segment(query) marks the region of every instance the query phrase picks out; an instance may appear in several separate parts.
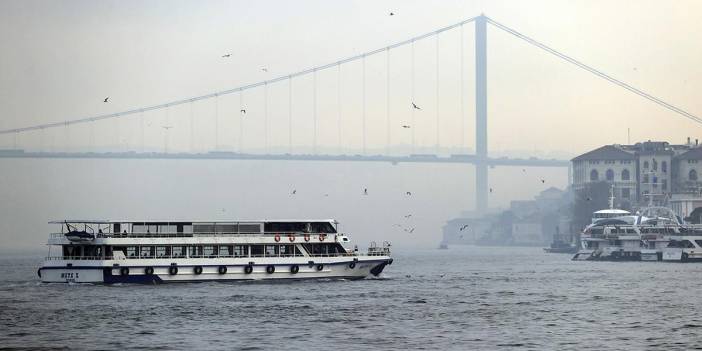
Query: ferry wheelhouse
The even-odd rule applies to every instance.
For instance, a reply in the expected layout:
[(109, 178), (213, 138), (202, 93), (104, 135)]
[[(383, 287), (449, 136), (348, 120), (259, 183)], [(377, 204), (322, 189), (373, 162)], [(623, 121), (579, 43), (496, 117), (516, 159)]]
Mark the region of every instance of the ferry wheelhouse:
[(119, 221), (65, 220), (50, 222), (61, 227), (60, 231), (51, 234), (48, 241), (49, 253), (38, 273), (43, 282), (107, 283), (151, 283), (242, 280), (326, 278), (360, 279), (370, 275), (379, 275), (393, 260), (390, 256), (390, 243), (384, 242), (381, 247), (372, 242), (365, 254), (359, 252), (357, 246), (351, 250), (349, 237), (337, 231), (337, 222), (333, 220), (215, 221)]

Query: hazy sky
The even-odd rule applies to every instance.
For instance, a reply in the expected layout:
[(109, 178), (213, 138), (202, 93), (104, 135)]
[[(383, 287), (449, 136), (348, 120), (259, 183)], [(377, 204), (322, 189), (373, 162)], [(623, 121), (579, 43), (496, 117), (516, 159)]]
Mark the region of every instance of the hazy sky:
[[(5, 1), (0, 1), (0, 129), (72, 119), (144, 106), (240, 86), (334, 61), (403, 40), (482, 13), (601, 70), (695, 114), (701, 115), (702, 63), (702, 1), (686, 1), (214, 1)], [(488, 31), (489, 145), (491, 152), (510, 150), (542, 151), (572, 156), (604, 143), (625, 143), (628, 127), (633, 139), (662, 139), (678, 142), (697, 132), (700, 126), (490, 27)], [(243, 103), (250, 112), (244, 122), (239, 115), (240, 99), (236, 94), (211, 101), (144, 115), (146, 148), (164, 148), (163, 124), (173, 125), (168, 145), (172, 150), (237, 149), (240, 123), (244, 123), (243, 147), (263, 146), (263, 89), (244, 93)], [(440, 145), (460, 146), (464, 130), (466, 146), (473, 146), (474, 102), (473, 25), (464, 28), (464, 86), (465, 130), (460, 118), (460, 29), (443, 34), (439, 39)], [(357, 63), (341, 68), (341, 106), (337, 105), (337, 71), (318, 73), (317, 119), (320, 148), (338, 145), (338, 116), (341, 112), (344, 143), (348, 149), (361, 147), (361, 65)], [(431, 39), (415, 44), (416, 101), (424, 107), (414, 121), (418, 146), (436, 145), (436, 40)], [(121, 123), (103, 122), (94, 126), (46, 132), (44, 148), (87, 145), (91, 137), (97, 145), (133, 148), (140, 143), (139, 120), (137, 116)], [(409, 47), (391, 51), (390, 128), (391, 144), (410, 144), (410, 134), (399, 126), (410, 121)], [(368, 148), (383, 148), (386, 140), (386, 59), (384, 54), (366, 59)], [(293, 145), (311, 145), (313, 107), (311, 77), (293, 81)], [(288, 87), (286, 82), (268, 87), (269, 146), (288, 147)], [(18, 138), (21, 147), (38, 147), (39, 133)], [(191, 131), (188, 117), (192, 108), (197, 123)], [(0, 144), (7, 147), (15, 141), (5, 136)], [(111, 103), (101, 102), (108, 95)]]

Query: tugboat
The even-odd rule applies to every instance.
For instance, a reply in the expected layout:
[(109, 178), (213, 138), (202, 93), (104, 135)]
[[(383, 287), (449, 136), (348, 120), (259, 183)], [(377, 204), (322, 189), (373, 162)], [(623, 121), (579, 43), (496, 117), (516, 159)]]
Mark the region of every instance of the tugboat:
[(68, 220), (49, 223), (62, 225), (60, 232), (49, 234), (49, 254), (38, 272), (42, 282), (87, 283), (150, 283), (283, 279), (308, 279), (331, 278), (360, 279), (370, 275), (378, 276), (393, 260), (390, 256), (390, 243), (384, 242), (381, 247), (372, 242), (366, 254), (359, 253), (357, 248), (348, 249), (349, 237), (337, 231), (337, 222), (333, 220), (196, 221), (83, 221)]

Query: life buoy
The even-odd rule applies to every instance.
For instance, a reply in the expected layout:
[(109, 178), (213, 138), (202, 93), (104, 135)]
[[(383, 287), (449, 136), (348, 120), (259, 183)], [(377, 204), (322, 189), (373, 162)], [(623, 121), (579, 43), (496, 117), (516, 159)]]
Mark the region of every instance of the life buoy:
[(319, 239), (320, 241), (324, 241), (326, 237), (326, 235), (324, 234), (319, 234)]
[(253, 266), (252, 265), (249, 265), (245, 266), (244, 270), (245, 274), (251, 274), (253, 270)]
[(151, 275), (155, 272), (154, 271), (153, 267), (146, 267), (144, 271), (145, 274), (147, 275)]
[(318, 272), (319, 271), (322, 271), (324, 267), (324, 265), (322, 264), (318, 264), (316, 268)]
[(304, 234), (304, 239), (307, 243), (310, 239), (310, 235), (308, 234)]
[(194, 268), (194, 274), (198, 275), (202, 273), (203, 269), (201, 266), (197, 266), (195, 267)]
[(221, 274), (226, 274), (227, 272), (227, 267), (225, 266), (219, 266), (218, 269), (218, 273)]
[(271, 274), (275, 272), (275, 266), (273, 265), (268, 265), (266, 268), (266, 272), (269, 274)]
[(124, 276), (128, 276), (129, 274), (129, 268), (127, 267), (122, 267), (120, 270), (120, 275)]
[(354, 269), (356, 265), (356, 262), (355, 261), (351, 261), (353, 262), (349, 263), (348, 267), (351, 269)]
[(278, 242), (279, 242), (281, 237), (279, 236), (281, 235), (277, 234), (275, 236), (275, 241)]
[(176, 275), (178, 272), (178, 268), (175, 266), (171, 266), (168, 271), (170, 275)]
[(293, 275), (294, 274), (298, 273), (299, 269), (299, 266), (297, 265), (293, 265), (292, 267), (291, 265), (290, 271)]
[(288, 238), (290, 242), (294, 242), (296, 238), (295, 238), (294, 234), (290, 234), (289, 233)]

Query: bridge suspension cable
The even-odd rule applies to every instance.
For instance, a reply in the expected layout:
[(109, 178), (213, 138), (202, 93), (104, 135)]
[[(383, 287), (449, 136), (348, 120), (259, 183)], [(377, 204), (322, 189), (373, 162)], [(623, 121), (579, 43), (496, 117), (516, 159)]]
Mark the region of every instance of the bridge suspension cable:
[(695, 122), (702, 124), (702, 119), (684, 110), (651, 95), (645, 92), (594, 68), (558, 51), (523, 34), (492, 19), (487, 16), (487, 22), (498, 28), (526, 42), (558, 57), (576, 66), (634, 93), (655, 103), (663, 107), (681, 115)]
[(472, 17), (458, 23), (393, 44), (377, 49), (343, 59), (334, 62), (275, 78), (230, 89), (199, 96), (177, 100), (165, 103), (119, 112), (65, 121), (11, 129), (0, 130), (0, 134), (7, 134), (15, 132), (23, 132), (61, 126), (65, 124), (70, 125), (91, 122), (106, 119), (116, 118), (138, 113), (162, 109), (167, 107), (180, 105), (201, 100), (210, 99), (222, 95), (226, 95), (251, 89), (309, 74), (314, 72), (328, 69), (343, 64), (366, 58), (367, 57), (406, 45), (412, 44), (416, 41), (424, 39), (452, 29), (474, 21), (478, 17)]

